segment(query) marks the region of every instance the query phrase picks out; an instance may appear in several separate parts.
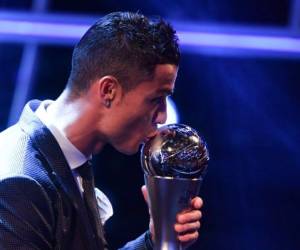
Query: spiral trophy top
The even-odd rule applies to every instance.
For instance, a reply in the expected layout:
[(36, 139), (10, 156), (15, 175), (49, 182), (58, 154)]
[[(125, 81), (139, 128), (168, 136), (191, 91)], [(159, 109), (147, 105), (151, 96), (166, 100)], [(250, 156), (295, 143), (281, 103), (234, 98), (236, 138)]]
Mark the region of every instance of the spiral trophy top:
[(145, 174), (153, 176), (194, 179), (192, 178), (203, 178), (207, 168), (209, 158), (209, 154), (205, 142), (194, 129), (186, 125), (180, 124), (169, 124), (160, 128), (158, 134), (152, 139), (143, 145), (141, 152), (141, 164)]

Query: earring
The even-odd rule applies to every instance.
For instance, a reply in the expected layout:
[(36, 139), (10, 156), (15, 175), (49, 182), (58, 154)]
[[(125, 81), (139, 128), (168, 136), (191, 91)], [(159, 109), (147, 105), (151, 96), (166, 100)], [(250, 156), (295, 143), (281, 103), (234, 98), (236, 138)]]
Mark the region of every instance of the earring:
[(111, 106), (111, 101), (110, 100), (106, 100), (105, 102), (105, 106), (108, 108), (112, 107)]

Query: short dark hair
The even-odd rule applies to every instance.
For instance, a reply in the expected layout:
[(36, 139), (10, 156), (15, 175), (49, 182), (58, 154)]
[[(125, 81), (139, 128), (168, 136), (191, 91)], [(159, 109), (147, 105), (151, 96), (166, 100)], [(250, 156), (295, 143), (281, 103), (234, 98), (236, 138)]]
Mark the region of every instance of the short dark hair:
[(180, 57), (180, 53), (178, 43), (178, 38), (175, 31), (170, 24), (160, 18), (151, 21), (143, 15), (138, 13), (122, 12), (114, 12), (101, 18), (93, 25), (88, 30), (83, 36), (74, 49), (72, 59), (72, 67), (67, 86), (71, 90), (73, 94), (79, 94), (83, 91), (88, 89), (90, 85), (93, 81), (106, 75), (112, 75), (117, 78), (120, 83), (125, 90), (131, 89), (142, 80), (153, 77), (155, 66), (159, 64), (172, 64), (178, 66)]

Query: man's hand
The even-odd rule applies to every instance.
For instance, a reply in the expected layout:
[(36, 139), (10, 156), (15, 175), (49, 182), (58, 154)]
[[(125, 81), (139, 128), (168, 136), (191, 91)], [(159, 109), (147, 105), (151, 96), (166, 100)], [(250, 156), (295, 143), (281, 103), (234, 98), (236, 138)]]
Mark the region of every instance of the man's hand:
[[(196, 197), (191, 200), (191, 207), (177, 214), (176, 222), (174, 226), (174, 230), (178, 233), (178, 240), (183, 244), (181, 245), (185, 248), (191, 245), (197, 240), (199, 235), (198, 231), (200, 227), (200, 220), (202, 215), (200, 210), (203, 204), (201, 197)], [(155, 235), (152, 217), (150, 212), (150, 222), (149, 229), (150, 227), (151, 236), (153, 243), (155, 240)], [(142, 188), (142, 192), (145, 200), (148, 205), (148, 193), (145, 184)]]
[(198, 231), (200, 227), (200, 220), (202, 216), (202, 214), (200, 210), (203, 204), (203, 202), (201, 198), (200, 197), (196, 197), (191, 200), (191, 208), (188, 209), (177, 214), (177, 221), (175, 225), (174, 226), (175, 231), (178, 233), (178, 240), (182, 243), (183, 247), (187, 247), (194, 243), (198, 238), (199, 234)]

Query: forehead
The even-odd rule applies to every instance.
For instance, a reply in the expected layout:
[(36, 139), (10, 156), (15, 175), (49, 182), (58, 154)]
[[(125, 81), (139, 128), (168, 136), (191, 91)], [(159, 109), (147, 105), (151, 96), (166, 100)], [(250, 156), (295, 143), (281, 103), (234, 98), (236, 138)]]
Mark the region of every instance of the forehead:
[(173, 78), (176, 78), (178, 69), (178, 67), (174, 65), (170, 64), (158, 64), (160, 65), (156, 65), (154, 72), (154, 79), (161, 81), (171, 81), (176, 80)]
[(162, 65), (157, 65), (155, 69), (153, 78), (151, 82), (152, 87), (153, 91), (158, 93), (163, 92), (169, 92), (170, 95), (173, 92), (174, 86), (176, 80), (178, 68), (177, 66), (169, 64), (160, 64)]
[(168, 64), (161, 64), (156, 66), (152, 79), (142, 81), (134, 88), (129, 91), (129, 92), (125, 95), (130, 96), (134, 95), (134, 98), (152, 97), (153, 96), (161, 94), (168, 95), (172, 94), (174, 89), (175, 81), (176, 80), (178, 67), (174, 65)]

